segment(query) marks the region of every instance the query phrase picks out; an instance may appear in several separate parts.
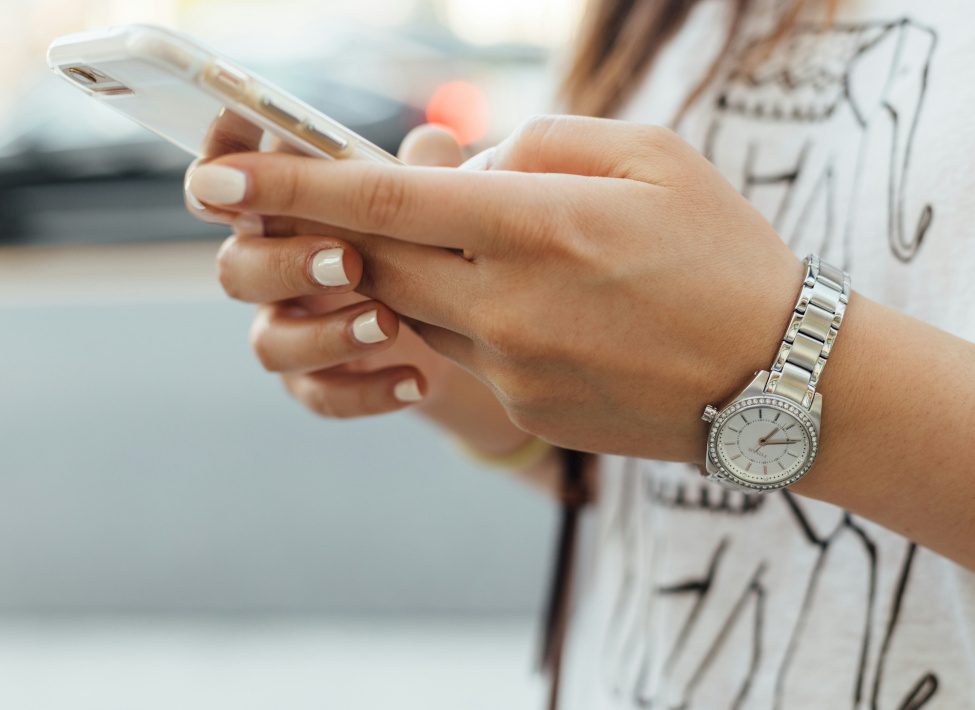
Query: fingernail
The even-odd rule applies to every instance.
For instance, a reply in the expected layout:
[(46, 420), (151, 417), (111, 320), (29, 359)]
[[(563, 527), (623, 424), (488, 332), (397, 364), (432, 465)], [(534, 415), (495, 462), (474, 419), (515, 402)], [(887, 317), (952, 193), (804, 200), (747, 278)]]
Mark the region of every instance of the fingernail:
[(189, 189), (189, 184), (188, 181), (184, 186), (184, 193), (189, 204), (195, 209), (202, 212), (206, 210), (206, 206), (201, 203), (193, 194)]
[(374, 310), (362, 314), (355, 319), (352, 326), (353, 335), (360, 343), (367, 344), (377, 343), (386, 340), (388, 337), (381, 329), (378, 323), (378, 310)]
[(240, 234), (255, 235), (264, 235), (264, 220), (258, 215), (247, 213), (242, 213), (232, 221), (232, 226), (234, 231)]
[(315, 280), (321, 285), (331, 287), (351, 284), (345, 272), (343, 262), (344, 250), (340, 248), (333, 248), (317, 252), (312, 258), (312, 273)]
[(190, 193), (200, 201), (215, 204), (230, 205), (238, 203), (244, 198), (247, 187), (247, 177), (245, 173), (232, 168), (216, 165), (203, 165), (193, 171), (188, 180), (187, 187)]
[(414, 377), (397, 383), (394, 388), (394, 395), (396, 399), (402, 402), (417, 402), (422, 400), (423, 396), (419, 389), (417, 381)]

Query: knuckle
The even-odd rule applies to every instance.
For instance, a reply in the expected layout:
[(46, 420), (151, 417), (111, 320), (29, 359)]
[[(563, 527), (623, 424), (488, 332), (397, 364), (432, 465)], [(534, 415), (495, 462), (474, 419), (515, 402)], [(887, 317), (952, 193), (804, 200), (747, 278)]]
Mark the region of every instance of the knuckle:
[(647, 125), (640, 127), (640, 140), (646, 146), (659, 149), (674, 149), (680, 140), (674, 131), (664, 126), (656, 125)]
[(551, 115), (533, 115), (522, 122), (516, 130), (515, 134), (517, 143), (537, 144), (543, 142), (546, 137), (558, 123), (559, 117)]
[(323, 417), (330, 418), (339, 418), (335, 410), (335, 406), (329, 389), (327, 384), (315, 381), (312, 381), (309, 385), (303, 400), (304, 404), (316, 414)]
[(699, 152), (692, 150), (688, 151), (688, 144), (672, 130), (663, 126), (649, 125), (641, 127), (636, 137), (636, 143), (641, 149), (639, 153), (649, 157), (655, 164), (665, 166), (667, 173), (673, 182), (682, 182), (685, 176), (693, 174), (696, 170), (700, 156)]
[(303, 272), (299, 265), (306, 262), (301, 259), (295, 259), (295, 254), (285, 246), (285, 241), (275, 245), (277, 248), (270, 249), (270, 277), (276, 282), (281, 294), (288, 296), (295, 296), (304, 294), (309, 292), (310, 274)]
[(277, 370), (277, 359), (274, 350), (271, 346), (268, 336), (269, 326), (266, 318), (259, 315), (252, 324), (249, 334), (250, 345), (259, 362), (265, 370), (272, 372)]
[(224, 241), (219, 250), (216, 257), (216, 264), (218, 281), (228, 296), (236, 300), (242, 300), (243, 293), (240, 287), (240, 283), (236, 272), (238, 251), (237, 246), (237, 236), (231, 236)]
[(337, 419), (351, 419), (363, 416), (357, 402), (343, 399), (333, 400), (328, 396), (327, 390), (323, 397), (327, 400), (328, 416)]
[(407, 205), (407, 194), (405, 185), (396, 175), (380, 166), (376, 166), (366, 172), (362, 180), (360, 198), (357, 202), (360, 211), (357, 217), (367, 231), (383, 232), (405, 213)]
[(337, 364), (347, 356), (352, 350), (351, 338), (343, 328), (336, 328), (335, 325), (326, 321), (318, 324), (313, 328), (311, 335), (311, 346), (314, 350), (318, 361), (327, 361), (332, 364)]
[(552, 131), (559, 120), (557, 116), (543, 115), (535, 115), (524, 120), (515, 130), (512, 134), (509, 145), (504, 152), (505, 156), (504, 162), (508, 162), (515, 166), (522, 164), (530, 164), (541, 151), (546, 138)]
[(295, 161), (285, 170), (281, 174), (281, 181), (279, 185), (280, 209), (283, 214), (293, 215), (299, 212), (302, 206), (307, 202), (306, 197), (309, 186), (307, 171), (303, 162)]

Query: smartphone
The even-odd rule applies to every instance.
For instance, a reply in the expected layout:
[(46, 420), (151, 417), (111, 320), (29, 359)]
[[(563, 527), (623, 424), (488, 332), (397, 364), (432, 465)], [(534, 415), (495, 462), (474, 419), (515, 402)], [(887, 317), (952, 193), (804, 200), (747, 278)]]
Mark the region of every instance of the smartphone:
[(205, 47), (183, 33), (151, 25), (127, 25), (65, 35), (56, 39), (48, 49), (47, 59), (50, 69), (80, 90), (199, 158), (245, 151), (284, 151), (331, 159), (358, 159), (399, 165), (401, 161), (324, 114)]

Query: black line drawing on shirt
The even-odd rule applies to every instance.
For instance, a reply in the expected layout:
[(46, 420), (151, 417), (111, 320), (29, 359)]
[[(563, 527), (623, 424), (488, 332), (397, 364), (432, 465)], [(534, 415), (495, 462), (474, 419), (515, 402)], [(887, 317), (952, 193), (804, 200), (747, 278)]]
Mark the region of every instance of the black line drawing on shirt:
[(871, 622), (874, 617), (877, 567), (877, 553), (876, 546), (865, 533), (862, 528), (854, 523), (850, 515), (846, 513), (839, 524), (826, 536), (822, 536), (815, 531), (803, 513), (800, 504), (790, 492), (783, 491), (783, 495), (807, 541), (821, 550), (810, 576), (803, 596), (801, 608), (777, 677), (774, 710), (780, 710), (782, 706), (782, 694), (785, 682), (792, 668), (792, 663), (796, 649), (802, 637), (802, 632), (808, 620), (810, 608), (827, 554), (830, 543), (841, 533), (848, 529), (854, 531), (863, 543), (868, 559), (869, 591), (867, 597), (864, 619), (864, 625), (854, 698), (856, 705), (861, 702), (867, 658), (871, 636)]
[[(858, 651), (848, 654), (849, 707), (867, 710), (921, 710), (940, 688), (937, 674), (929, 669), (914, 677), (885, 677), (884, 669), (894, 639), (917, 548), (915, 544), (906, 541), (887, 548), (888, 554), (901, 555), (896, 583), (880, 598), (878, 582), (878, 545), (868, 530), (844, 510), (831, 522), (810, 518), (802, 501), (786, 491), (776, 494), (791, 513), (797, 535), (813, 549), (812, 561), (798, 594), (780, 584), (782, 579), (768, 579), (773, 563), (767, 558), (750, 558), (755, 572), (739, 587), (740, 575), (718, 574), (726, 566), (742, 563), (729, 560), (730, 548), (742, 542), (727, 534), (717, 538), (708, 558), (700, 561), (701, 574), (661, 584), (651, 572), (653, 552), (641, 539), (645, 533), (642, 510), (658, 501), (646, 493), (654, 488), (652, 469), (642, 469), (636, 460), (626, 461), (624, 481), (606, 534), (621, 536), (622, 575), (602, 642), (601, 672), (609, 692), (637, 708), (660, 710), (697, 710), (696, 692), (717, 664), (714, 659), (727, 646), (729, 630), (751, 624), (751, 641), (737, 647), (737, 653), (750, 656), (748, 665), (739, 664), (725, 681), (729, 692), (726, 708), (733, 710), (743, 707), (759, 671), (773, 675), (775, 689), (769, 710), (806, 710), (790, 706), (788, 689), (793, 673), (800, 680), (803, 670), (795, 664), (811, 629), (829, 627), (832, 621), (815, 604), (823, 600), (821, 587), (832, 549), (841, 543), (862, 549), (863, 596), (843, 600), (851, 610), (861, 603)], [(795, 600), (796, 610), (785, 650), (772, 657), (764, 653), (763, 630), (767, 601), (783, 594)], [(653, 623), (663, 615), (676, 630), (671, 639), (655, 637)], [(894, 685), (901, 700), (894, 708), (881, 705), (881, 689)], [(684, 516), (712, 515), (708, 507), (689, 506), (672, 508)], [(696, 638), (696, 648), (690, 649), (690, 638)], [(701, 619), (710, 613), (711, 626)], [(722, 710), (711, 703), (707, 710)], [(727, 674), (729, 668), (719, 668), (717, 672)], [(698, 485), (716, 488), (704, 481)]]
[[(689, 707), (696, 690), (714, 665), (719, 652), (725, 648), (731, 631), (741, 618), (748, 604), (754, 605), (749, 666), (731, 706), (731, 710), (737, 710), (747, 697), (760, 661), (764, 612), (765, 591), (760, 580), (765, 570), (765, 563), (759, 563), (757, 569), (741, 593), (707, 651), (694, 669), (690, 679), (684, 687), (681, 700), (675, 705), (671, 705), (672, 710), (683, 710)], [(701, 610), (712, 587), (717, 567), (729, 542), (725, 539), (720, 542), (713, 555), (706, 576), (700, 579), (691, 579), (678, 584), (658, 587), (654, 593), (659, 597), (689, 595), (695, 600), (682, 625), (676, 641), (664, 663), (663, 676), (669, 676), (680, 657), (691, 629), (697, 624)], [(647, 646), (637, 679), (635, 698), (637, 704), (644, 708), (653, 708), (655, 700), (652, 696), (644, 694), (651, 665)]]
[(696, 509), (731, 515), (748, 515), (758, 512), (767, 498), (760, 494), (739, 493), (726, 489), (714, 492), (709, 486), (698, 486), (695, 493), (690, 492), (693, 487), (682, 482), (671, 485), (669, 481), (661, 480), (646, 488), (648, 497), (652, 502), (663, 507), (678, 509)]
[[(928, 87), (930, 66), (937, 43), (937, 32), (906, 17), (894, 21), (824, 27), (802, 26), (769, 53), (763, 40), (754, 42), (742, 52), (741, 68), (730, 73), (720, 86), (704, 152), (745, 197), (762, 203), (780, 235), (797, 251), (812, 251), (849, 269), (850, 243), (856, 213), (859, 208), (885, 210), (887, 217), (887, 239), (891, 253), (904, 263), (913, 260), (933, 222), (935, 208), (928, 202), (915, 214), (908, 214), (908, 190), (918, 187), (910, 182), (914, 142)], [(889, 131), (886, 206), (858, 204), (870, 134)]]
[[(782, 710), (782, 689), (790, 671), (795, 648), (801, 641), (803, 628), (808, 621), (809, 610), (831, 542), (840, 534), (849, 529), (862, 541), (868, 559), (869, 590), (867, 596), (853, 707), (859, 707), (864, 695), (869, 652), (875, 615), (877, 583), (877, 546), (867, 533), (848, 512), (844, 513), (842, 520), (828, 536), (823, 536), (814, 530), (803, 511), (800, 502), (788, 491), (781, 491), (806, 539), (821, 551), (809, 580), (802, 602), (802, 609), (778, 674), (774, 710)], [(879, 696), (882, 682), (884, 665), (899, 614), (916, 549), (915, 543), (906, 543), (906, 550), (885, 632), (884, 639), (874, 673), (869, 709), (879, 710)], [(932, 673), (925, 673), (909, 693), (897, 710), (920, 709), (937, 691), (937, 677)]]
[[(749, 693), (764, 692), (762, 710), (797, 710), (795, 690), (805, 671), (802, 654), (841, 637), (848, 639), (837, 651), (845, 676), (829, 680), (849, 688), (849, 710), (921, 710), (939, 693), (940, 677), (919, 658), (916, 671), (887, 673), (918, 548), (911, 542), (878, 535), (852, 515), (837, 509), (832, 517), (811, 515), (805, 504), (786, 492), (756, 499), (701, 482), (693, 466), (683, 478), (672, 469), (658, 474), (629, 459), (605, 535), (617, 537), (620, 571), (601, 644), (600, 671), (605, 688), (628, 707), (662, 710), (738, 709), (749, 701)], [(914, 260), (933, 224), (934, 205), (915, 198), (911, 174), (916, 135), (923, 112), (938, 35), (934, 30), (904, 16), (896, 21), (816, 27), (802, 26), (768, 54), (761, 40), (744, 49), (740, 70), (730, 73), (719, 86), (713, 118), (705, 143), (705, 153), (738, 190), (770, 216), (777, 231), (796, 252), (812, 251), (850, 270), (852, 232), (860, 209), (886, 214), (886, 232), (879, 235), (895, 258), (905, 263)], [(698, 547), (687, 578), (659, 579), (659, 551), (648, 541), (649, 509), (667, 509), (671, 523), (680, 525), (682, 516), (707, 516), (687, 523), (702, 528), (721, 525), (706, 553)], [(799, 579), (786, 584), (784, 574), (796, 574), (794, 559), (785, 566), (772, 547), (760, 556), (741, 553), (750, 544), (734, 532), (735, 526), (774, 515), (793, 524), (804, 555)], [(842, 589), (844, 608), (854, 609), (855, 637), (830, 618), (830, 590)], [(767, 608), (777, 603), (788, 622), (775, 650), (763, 636)], [(726, 699), (705, 701), (699, 696), (712, 668), (725, 674)], [(729, 664), (719, 655), (732, 628), (749, 661)], [(849, 564), (856, 584), (836, 586), (836, 557)], [(661, 637), (653, 619), (667, 618), (667, 632)], [(861, 185), (884, 185), (870, 194)], [(752, 632), (750, 644), (741, 634), (748, 627)], [(754, 684), (761, 675), (764, 691)]]
[[(900, 573), (896, 593), (896, 597), (892, 608), (885, 635), (875, 676), (871, 698), (871, 710), (878, 710), (878, 699), (884, 675), (884, 668), (894, 631), (901, 611), (904, 595), (907, 585), (911, 568), (917, 548), (914, 543), (910, 543), (907, 555)], [(937, 691), (939, 684), (937, 676), (931, 671), (922, 676), (915, 686), (909, 691), (898, 710), (919, 710)]]

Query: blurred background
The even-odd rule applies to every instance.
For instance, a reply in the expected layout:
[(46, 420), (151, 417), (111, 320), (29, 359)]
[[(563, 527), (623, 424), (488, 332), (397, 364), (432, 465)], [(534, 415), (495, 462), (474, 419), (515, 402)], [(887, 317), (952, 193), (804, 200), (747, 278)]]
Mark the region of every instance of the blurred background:
[(532, 668), (556, 518), (552, 504), (502, 474), (468, 462), (426, 425), (404, 413), (369, 421), (327, 422), (305, 413), (253, 359), (246, 340), (252, 309), (224, 298), (214, 279), (213, 256), (228, 230), (196, 222), (183, 209), (181, 180), (190, 158), (49, 74), (43, 58), (49, 42), (59, 34), (115, 24), (151, 22), (186, 31), (393, 152), (410, 127), (429, 121), (449, 125), (473, 152), (506, 136), (524, 117), (551, 109), (560, 56), (582, 9), (576, 0), (0, 0), (0, 281), (0, 708), (32, 709), (211, 708), (540, 708), (544, 691)]

